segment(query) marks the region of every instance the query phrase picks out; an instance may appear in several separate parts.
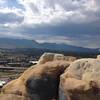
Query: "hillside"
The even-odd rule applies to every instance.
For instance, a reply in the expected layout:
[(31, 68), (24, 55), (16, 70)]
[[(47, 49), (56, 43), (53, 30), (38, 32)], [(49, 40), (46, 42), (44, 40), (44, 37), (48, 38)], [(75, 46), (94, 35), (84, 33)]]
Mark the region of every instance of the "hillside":
[(100, 51), (98, 49), (94, 49), (79, 47), (66, 44), (62, 44), (50, 43), (39, 43), (34, 40), (20, 39), (14, 39), (4, 38), (0, 38), (0, 48), (10, 49), (23, 48), (35, 48), (42, 49), (57, 50), (63, 51), (78, 52), (94, 52), (92, 53), (96, 52)]

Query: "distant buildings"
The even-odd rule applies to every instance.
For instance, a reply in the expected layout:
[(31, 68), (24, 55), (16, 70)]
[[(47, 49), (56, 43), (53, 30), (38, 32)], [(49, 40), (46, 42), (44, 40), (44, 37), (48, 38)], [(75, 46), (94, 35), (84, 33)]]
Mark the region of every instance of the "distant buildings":
[(3, 65), (8, 63), (8, 61), (4, 60), (0, 60), (0, 65)]
[(0, 52), (0, 65), (5, 65), (3, 66), (10, 67), (8, 66), (13, 67), (28, 67), (32, 65), (33, 64), (37, 63), (38, 62), (34, 62), (34, 63), (30, 61), (32, 61), (36, 60), (37, 57), (35, 57), (31, 55), (21, 53), (17, 52), (14, 53), (9, 51), (10, 52), (5, 51), (1, 51), (3, 52)]

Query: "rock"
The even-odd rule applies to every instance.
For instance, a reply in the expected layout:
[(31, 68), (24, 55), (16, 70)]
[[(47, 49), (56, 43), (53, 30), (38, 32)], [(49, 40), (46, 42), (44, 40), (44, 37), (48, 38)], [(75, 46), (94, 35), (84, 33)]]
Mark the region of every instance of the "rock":
[(53, 61), (55, 53), (44, 53), (40, 58), (38, 62), (38, 64), (43, 64), (49, 61)]
[(72, 62), (76, 60), (78, 58), (71, 56), (65, 56), (65, 60), (68, 61)]
[(97, 55), (97, 59), (100, 60), (100, 55)]
[(63, 54), (49, 53), (44, 53), (40, 58), (38, 62), (38, 64), (43, 64), (50, 61), (58, 61), (56, 60), (68, 61), (72, 62), (76, 60), (77, 58), (76, 57), (68, 56), (64, 56)]
[(0, 96), (0, 100), (29, 100), (31, 99), (27, 97), (14, 94), (3, 94), (1, 95)]
[(100, 100), (100, 61), (96, 59), (88, 58), (90, 59), (85, 58), (87, 59), (83, 59), (77, 60), (72, 63), (71, 64), (65, 71), (65, 73), (61, 75), (60, 82), (60, 84), (59, 89), (60, 87), (59, 94), (59, 100)]
[[(64, 70), (71, 64), (65, 61), (51, 61), (53, 62), (48, 62), (44, 64), (41, 64), (33, 66), (25, 71), (18, 79), (12, 81), (3, 87), (2, 90), (3, 96), (0, 97), (0, 100), (44, 100), (48, 100), (57, 99), (58, 95), (58, 91), (59, 85), (60, 76), (64, 71)], [(9, 94), (9, 98), (7, 99), (7, 97)], [(11, 99), (14, 98), (16, 99)], [(4, 96), (5, 94), (5, 98)]]
[(57, 60), (65, 60), (65, 56), (62, 54), (55, 54), (54, 57), (53, 61), (54, 59), (54, 61)]
[(12, 81), (7, 84), (2, 88), (1, 92), (7, 94), (14, 94), (18, 95), (27, 96), (28, 95), (26, 89), (24, 82), (24, 80), (19, 78), (17, 79), (16, 79)]

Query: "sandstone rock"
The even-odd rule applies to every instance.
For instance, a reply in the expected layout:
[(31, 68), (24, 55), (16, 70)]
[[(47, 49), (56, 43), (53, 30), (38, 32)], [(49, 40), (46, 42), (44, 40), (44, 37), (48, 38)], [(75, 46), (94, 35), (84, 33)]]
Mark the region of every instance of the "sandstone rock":
[(0, 96), (0, 100), (30, 100), (30, 98), (24, 96), (13, 94), (3, 94), (1, 95)]
[(61, 61), (65, 60), (63, 61), (68, 61), (72, 62), (76, 60), (77, 58), (76, 57), (68, 56), (64, 56), (63, 54), (49, 53), (44, 53), (40, 58), (38, 62), (38, 64), (43, 64), (47, 62), (52, 61), (63, 60)]
[(2, 88), (1, 92), (3, 93), (10, 94), (14, 94), (18, 95), (27, 96), (26, 87), (25, 88), (24, 80), (19, 78), (20, 79), (16, 79), (10, 82)]
[(38, 62), (38, 64), (43, 64), (49, 61), (53, 61), (53, 60), (55, 53), (44, 53), (40, 58)]
[(76, 60), (78, 58), (71, 56), (65, 56), (65, 60), (68, 61), (72, 62)]
[(100, 60), (100, 55), (97, 55), (97, 59)]
[(65, 56), (62, 54), (55, 54), (54, 57), (53, 61), (54, 60), (65, 60)]
[(91, 59), (92, 58), (88, 59), (83, 59), (77, 60), (72, 63), (71, 64), (66, 70), (64, 74), (61, 75), (60, 88), (59, 98), (61, 98), (58, 100), (100, 100), (100, 61), (96, 59)]
[[(12, 81), (6, 85), (2, 88), (2, 92), (4, 95), (0, 97), (0, 100), (47, 100), (57, 99), (58, 95), (58, 91), (59, 83), (60, 78), (59, 77), (63, 72), (69, 65), (71, 63), (69, 63), (65, 61), (54, 61), (50, 62), (46, 62), (48, 63), (38, 65), (38, 64), (32, 67), (27, 70), (17, 79), (13, 81)], [(7, 99), (7, 95), (9, 95), (9, 98)]]

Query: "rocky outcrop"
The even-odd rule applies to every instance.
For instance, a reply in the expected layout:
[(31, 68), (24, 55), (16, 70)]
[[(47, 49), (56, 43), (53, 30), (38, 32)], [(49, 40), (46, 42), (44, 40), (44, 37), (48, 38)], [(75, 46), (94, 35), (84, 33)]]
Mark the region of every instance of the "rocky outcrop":
[(99, 56), (95, 59), (90, 58), (80, 59), (76, 60), (76, 57), (66, 56), (65, 56), (62, 54), (48, 53), (44, 53), (40, 58), (39, 63), (29, 68), (17, 79), (10, 82), (2, 88), (2, 93), (0, 96), (0, 100), (100, 100), (100, 61)]
[(0, 100), (100, 100), (100, 60), (98, 59), (87, 58), (83, 59), (76, 60), (76, 57), (66, 56), (65, 56), (61, 54), (49, 53), (45, 53), (40, 59), (38, 64), (31, 67), (26, 70), (19, 78), (12, 81), (7, 84), (2, 88), (0, 96)]
[(62, 61), (60, 60), (64, 61), (68, 61), (72, 62), (76, 60), (77, 58), (76, 57), (68, 56), (64, 56), (63, 54), (49, 53), (44, 53), (40, 58), (38, 62), (38, 64), (43, 64), (50, 61), (55, 61), (59, 60)]
[(60, 87), (59, 93), (59, 97), (60, 99), (58, 100), (100, 100), (100, 61), (96, 59), (82, 59), (78, 60), (74, 61), (76, 62), (71, 63), (71, 65), (66, 69), (65, 73), (61, 75), (60, 84), (59, 89)]
[[(71, 63), (64, 61), (51, 61), (53, 62), (49, 62), (42, 64), (38, 64), (31, 67), (27, 70), (17, 79), (10, 82), (2, 88), (2, 95), (0, 96), (0, 100), (50, 100), (55, 99), (57, 100), (58, 96), (58, 92), (60, 76), (63, 72), (69, 65)], [(51, 60), (52, 56), (50, 59)]]

